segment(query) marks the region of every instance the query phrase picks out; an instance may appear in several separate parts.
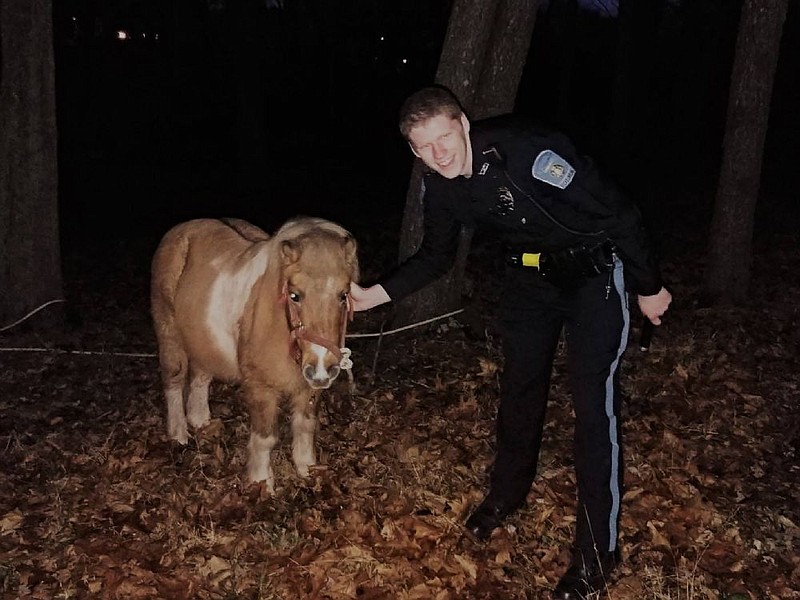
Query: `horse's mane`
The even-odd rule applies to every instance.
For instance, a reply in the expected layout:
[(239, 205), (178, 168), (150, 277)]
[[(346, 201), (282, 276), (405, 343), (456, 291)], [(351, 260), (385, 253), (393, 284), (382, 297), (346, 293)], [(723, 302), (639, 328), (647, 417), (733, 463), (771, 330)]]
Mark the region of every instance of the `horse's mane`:
[[(333, 236), (342, 240), (349, 239), (355, 244), (355, 240), (350, 232), (341, 226), (331, 221), (316, 217), (299, 216), (289, 220), (278, 229), (270, 240), (274, 247), (280, 247), (283, 242), (295, 240), (307, 235)], [(354, 254), (350, 259), (351, 279), (358, 282), (359, 276), (359, 266), (358, 257)]]
[(333, 222), (317, 217), (296, 217), (283, 224), (274, 234), (273, 241), (279, 244), (284, 241), (295, 239), (313, 231), (320, 231), (332, 234), (346, 238), (352, 236), (348, 231), (341, 226)]

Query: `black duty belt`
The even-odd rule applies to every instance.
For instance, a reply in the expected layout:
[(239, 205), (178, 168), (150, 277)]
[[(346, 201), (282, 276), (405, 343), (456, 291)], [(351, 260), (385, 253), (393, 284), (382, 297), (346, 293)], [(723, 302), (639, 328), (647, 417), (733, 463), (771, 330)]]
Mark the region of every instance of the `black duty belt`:
[(609, 239), (600, 241), (591, 242), (553, 252), (528, 252), (516, 250), (506, 252), (506, 263), (512, 267), (529, 268), (536, 269), (542, 277), (558, 285), (565, 285), (577, 283), (589, 277), (610, 272), (614, 266), (615, 247)]

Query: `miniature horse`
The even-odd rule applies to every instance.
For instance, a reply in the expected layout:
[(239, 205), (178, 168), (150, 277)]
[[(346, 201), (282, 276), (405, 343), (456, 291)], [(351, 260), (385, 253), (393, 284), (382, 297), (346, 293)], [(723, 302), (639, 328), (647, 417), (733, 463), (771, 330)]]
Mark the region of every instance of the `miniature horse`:
[(241, 220), (198, 219), (179, 224), (166, 233), (153, 256), (151, 278), (151, 311), (158, 343), (161, 376), (166, 399), (168, 436), (183, 445), (188, 442), (187, 423), (197, 429), (209, 423), (208, 389), (212, 380), (238, 381), (242, 385), (250, 418), (247, 471), (248, 481), (264, 481), (271, 492), (275, 487), (269, 454), (277, 441), (276, 417), (281, 399), (288, 399), (292, 407), (292, 456), (297, 472), (304, 477), (315, 462), (314, 435), (316, 426), (315, 391), (329, 387), (342, 368), (351, 367), (344, 341), (347, 321), (353, 317), (349, 297), (350, 282), (358, 279), (358, 268), (355, 239), (339, 225), (322, 219), (303, 217), (287, 222), (271, 237), (254, 225)]

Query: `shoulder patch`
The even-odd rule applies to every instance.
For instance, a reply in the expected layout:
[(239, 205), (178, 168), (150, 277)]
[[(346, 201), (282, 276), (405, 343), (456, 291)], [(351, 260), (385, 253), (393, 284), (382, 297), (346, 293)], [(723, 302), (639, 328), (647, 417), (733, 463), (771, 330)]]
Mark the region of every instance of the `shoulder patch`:
[(574, 177), (576, 171), (570, 164), (556, 153), (548, 149), (539, 153), (532, 166), (532, 173), (533, 177), (539, 180), (564, 190), (571, 182)]

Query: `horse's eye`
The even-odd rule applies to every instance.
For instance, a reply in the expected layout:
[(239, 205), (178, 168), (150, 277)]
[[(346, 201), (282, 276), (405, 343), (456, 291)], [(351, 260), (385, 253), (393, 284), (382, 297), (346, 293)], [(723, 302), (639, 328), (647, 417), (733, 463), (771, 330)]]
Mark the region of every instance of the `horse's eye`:
[(344, 304), (347, 302), (348, 296), (348, 292), (341, 292), (340, 295), (340, 303)]
[(293, 292), (289, 292), (288, 296), (291, 301), (296, 303), (300, 303), (301, 297), (299, 293), (292, 291)]

